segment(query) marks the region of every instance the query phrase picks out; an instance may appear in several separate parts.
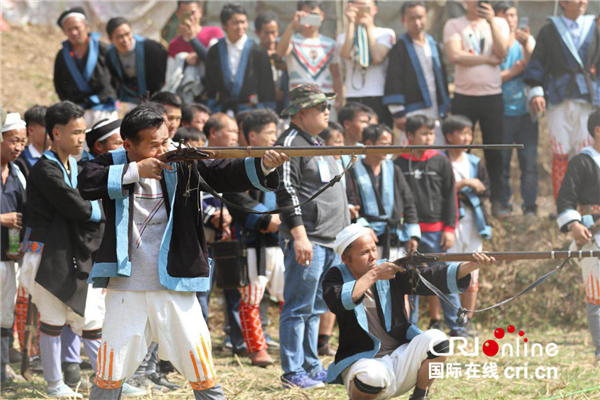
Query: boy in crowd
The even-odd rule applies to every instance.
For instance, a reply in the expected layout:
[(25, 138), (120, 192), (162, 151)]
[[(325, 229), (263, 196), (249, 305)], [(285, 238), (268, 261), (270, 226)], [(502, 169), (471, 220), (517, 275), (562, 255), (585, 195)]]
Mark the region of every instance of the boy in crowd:
[[(594, 145), (583, 149), (581, 153), (570, 161), (558, 195), (557, 206), (558, 215), (557, 222), (561, 231), (565, 233), (571, 232), (574, 240), (569, 250), (600, 251), (600, 233), (591, 230), (600, 216), (600, 109), (590, 114), (587, 125), (589, 134)], [(581, 268), (586, 294), (586, 310), (589, 327), (595, 348), (595, 361), (600, 363), (600, 289), (600, 258), (585, 258), (578, 262)]]
[(109, 49), (107, 56), (108, 66), (112, 74), (119, 100), (123, 102), (136, 104), (141, 99), (158, 92), (164, 86), (167, 60), (167, 52), (161, 43), (134, 34), (131, 25), (128, 20), (122, 17), (117, 17), (109, 20), (106, 26), (108, 36), (112, 44)]
[[(521, 172), (520, 190), (523, 202), (522, 210), (525, 215), (536, 215), (537, 211), (538, 177), (537, 151), (538, 143), (538, 121), (533, 121), (527, 107), (527, 88), (522, 79), (522, 74), (526, 67), (535, 46), (535, 40), (529, 32), (529, 28), (524, 26), (519, 27), (517, 9), (513, 3), (503, 1), (495, 5), (496, 15), (505, 19), (510, 27), (509, 48), (508, 55), (500, 66), (503, 85), (504, 114), (502, 143), (510, 144), (514, 143), (523, 144), (525, 148), (517, 150), (519, 164)], [(511, 194), (510, 178), (511, 170), (510, 166), (513, 150), (502, 150), (502, 171), (501, 202), (502, 206), (498, 216), (508, 215), (512, 209), (510, 202)]]
[(59, 99), (63, 101), (67, 100), (79, 105), (85, 109), (85, 120), (86, 126), (91, 126), (100, 120), (107, 118), (117, 118), (116, 109), (117, 94), (112, 85), (112, 76), (108, 67), (107, 56), (109, 45), (100, 40), (100, 33), (96, 32), (90, 33), (86, 15), (81, 7), (74, 7), (63, 12), (59, 17), (57, 23), (67, 37), (56, 57), (54, 68), (54, 86)]
[(183, 140), (183, 143), (192, 147), (205, 147), (207, 143), (206, 135), (195, 127), (187, 126), (189, 127), (183, 127), (178, 129), (173, 139), (176, 146)]
[[(250, 279), (249, 285), (239, 288), (241, 299), (239, 307), (239, 313), (242, 331), (252, 365), (264, 367), (275, 363), (267, 352), (268, 346), (261, 322), (259, 307), (266, 290), (283, 303), (284, 265), (283, 253), (279, 245), (278, 229), (281, 221), (278, 214), (249, 214), (231, 207), (230, 209), (238, 239), (246, 238), (248, 274)], [(249, 113), (244, 120), (244, 134), (249, 145), (270, 147), (274, 145), (277, 139), (277, 125), (279, 120), (276, 114), (271, 110), (256, 110)], [(236, 204), (259, 211), (273, 210), (276, 206), (276, 193), (257, 190), (252, 190), (245, 193), (235, 193), (227, 194), (226, 198)]]
[(23, 215), (26, 203), (26, 179), (18, 166), (14, 162), (19, 156), (25, 147), (27, 141), (26, 132), (26, 125), (18, 113), (9, 113), (5, 122), (2, 127), (2, 142), (0, 146), (0, 163), (2, 196), (0, 198), (1, 249), (0, 260), (0, 354), (0, 372), (2, 385), (6, 380), (6, 366), (9, 362), (10, 344), (10, 331), (13, 326), (17, 293), (16, 270), (16, 262), (22, 258), (23, 254), (20, 248), (21, 231), (23, 227)]
[[(378, 246), (378, 251), (382, 258), (393, 260), (401, 257), (412, 250), (416, 250), (421, 236), (418, 221), (417, 213), (412, 194), (401, 169), (384, 155), (367, 155), (363, 158), (358, 159), (347, 180), (347, 187), (348, 203), (359, 206), (359, 217), (356, 222), (372, 230)], [(365, 145), (388, 146), (392, 144), (392, 134), (391, 129), (383, 125), (376, 125), (365, 128), (363, 138)]]
[[(457, 202), (452, 166), (447, 158), (436, 150), (416, 150), (409, 154), (402, 154), (394, 161), (401, 169), (412, 192), (417, 209), (421, 234), (421, 238), (418, 248), (419, 252), (444, 252), (453, 246), (455, 239), (455, 230), (458, 217)], [(406, 129), (409, 145), (421, 145), (430, 146), (434, 144), (435, 134), (435, 121), (423, 115), (415, 115), (408, 118), (406, 124)], [(460, 335), (462, 330), (457, 323), (456, 311), (444, 302), (442, 306), (447, 327), (451, 330), (451, 335)], [(430, 303), (430, 312), (432, 320), (430, 326), (437, 329), (441, 328), (440, 317), (440, 310), (435, 308), (435, 303)], [(419, 317), (418, 296), (410, 296), (415, 307), (411, 306), (411, 322), (416, 325)], [(456, 306), (461, 306), (457, 293), (448, 296)]]
[(31, 168), (41, 157), (44, 152), (50, 148), (51, 141), (46, 131), (45, 124), (45, 117), (47, 106), (35, 105), (25, 112), (24, 116), (27, 132), (27, 137), (30, 144), (24, 148), (20, 156), (15, 162), (19, 167), (22, 173), (27, 177)]
[(210, 109), (206, 105), (198, 103), (194, 103), (190, 104), (184, 104), (182, 108), (181, 127), (192, 127), (202, 131), (206, 122), (209, 118), (211, 114)]
[[(492, 230), (487, 221), (487, 217), (483, 201), (489, 197), (489, 179), (485, 168), (479, 157), (469, 153), (462, 149), (453, 149), (446, 152), (451, 162), (459, 203), (459, 220), (455, 232), (455, 241), (452, 247), (448, 249), (448, 253), (480, 253), (483, 248), (483, 239), (491, 239)], [(450, 145), (471, 145), (473, 136), (472, 129), (472, 122), (467, 117), (451, 115), (444, 121), (442, 128), (446, 141)], [(471, 310), (475, 309), (478, 288), (479, 272), (474, 270), (471, 275), (471, 282), (468, 289), (461, 296), (462, 304), (466, 309)], [(467, 316), (472, 319), (472, 312)]]
[(120, 119), (113, 120), (103, 120), (96, 123), (90, 131), (86, 135), (86, 143), (89, 149), (89, 153), (92, 157), (96, 157), (101, 154), (118, 149), (123, 146), (123, 141), (120, 135), (120, 128), (122, 120)]
[(344, 131), (345, 145), (350, 146), (360, 145), (363, 141), (362, 135), (365, 128), (369, 126), (369, 115), (373, 110), (369, 107), (357, 102), (348, 102), (339, 110), (338, 117), (338, 123), (343, 126)]
[(600, 80), (597, 75), (600, 70), (600, 48), (597, 44), (600, 40), (600, 31), (594, 14), (586, 15), (588, 0), (559, 1), (563, 14), (559, 16), (550, 17), (550, 21), (539, 30), (534, 51), (522, 77), (524, 82), (531, 87), (528, 94), (528, 101), (533, 112), (540, 115), (547, 111), (548, 130), (553, 159), (552, 169), (553, 193), (556, 199), (568, 164), (569, 158), (580, 152), (585, 147), (591, 146), (593, 142), (587, 131), (588, 116), (593, 112), (594, 108), (600, 106)]
[[(361, 103), (355, 102), (348, 102), (339, 110), (338, 117), (338, 122), (343, 128), (345, 146), (356, 146), (362, 144), (362, 135), (365, 128), (369, 126), (370, 113), (374, 113), (371, 108)], [(341, 159), (344, 167), (350, 163), (352, 157), (348, 155), (342, 155)]]
[(279, 40), (279, 28), (280, 24), (277, 14), (272, 11), (266, 11), (257, 15), (255, 21), (255, 32), (259, 39), (261, 47), (266, 51), (269, 56), (275, 88), (276, 108), (277, 115), (288, 105), (289, 79), (287, 72), (287, 68), (285, 60), (277, 56), (277, 44)]
[(322, 1), (302, 0), (297, 2), (297, 10), (292, 21), (283, 33), (277, 46), (277, 56), (281, 58), (286, 57), (287, 69), (289, 76), (290, 90), (301, 84), (316, 83), (323, 93), (336, 93), (337, 97), (334, 104), (335, 109), (339, 111), (344, 102), (342, 78), (339, 67), (339, 61), (336, 56), (336, 44), (335, 40), (320, 34), (319, 29), (325, 16)]
[(275, 109), (275, 89), (269, 56), (265, 50), (248, 37), (246, 33), (248, 26), (248, 14), (244, 7), (238, 4), (228, 3), (221, 9), (220, 21), (227, 35), (208, 51), (206, 66), (206, 91), (208, 98), (207, 104), (212, 112), (222, 112), (234, 115), (240, 111), (259, 108), (268, 108)]
[[(68, 323), (73, 331), (82, 337), (85, 350), (96, 372), (96, 361), (102, 333), (102, 324), (104, 317), (104, 297), (101, 290), (90, 287), (85, 280), (92, 266), (92, 254), (99, 248), (98, 234), (102, 214), (98, 202), (85, 200), (80, 195), (77, 189), (78, 181), (78, 166), (73, 156), (80, 153), (85, 139), (84, 109), (69, 101), (64, 101), (48, 107), (45, 118), (47, 130), (52, 140), (52, 146), (30, 171), (27, 188), (27, 234), (23, 245), (24, 257), (19, 281), (30, 294), (40, 313), (40, 354), (49, 397), (82, 397), (65, 384), (61, 372), (61, 335), (64, 325)], [(65, 258), (65, 254), (73, 255)]]
[(154, 94), (150, 100), (163, 106), (166, 111), (166, 120), (170, 138), (172, 139), (181, 123), (183, 102), (179, 96), (170, 92), (162, 91)]
[[(400, 11), (402, 24), (406, 27), (406, 33), (401, 35), (389, 54), (389, 64), (383, 102), (388, 108), (394, 119), (394, 125), (404, 133), (407, 117), (417, 114), (425, 115), (432, 119), (437, 121), (448, 113), (450, 108), (450, 100), (446, 72), (441, 45), (424, 31), (427, 24), (427, 10), (424, 1), (408, 1), (403, 3)], [(436, 135), (435, 144), (445, 144), (440, 128), (436, 125)], [(407, 137), (402, 134), (400, 140), (401, 145), (407, 144)]]
[(208, 26), (201, 26), (201, 20), (203, 12), (200, 0), (178, 0), (176, 15), (179, 22), (180, 35), (175, 38), (169, 43), (168, 52), (168, 61), (169, 65), (173, 63), (176, 56), (180, 53), (189, 53), (185, 60), (188, 65), (197, 65), (205, 62), (208, 49), (224, 36), (220, 27)]
[(392, 122), (389, 111), (382, 103), (388, 66), (388, 53), (395, 42), (395, 32), (391, 29), (374, 26), (374, 18), (378, 11), (377, 2), (372, 0), (355, 0), (348, 2), (345, 14), (348, 23), (344, 32), (338, 37), (337, 44), (340, 57), (344, 60), (346, 73), (345, 78), (345, 91), (347, 101), (357, 102), (367, 105), (376, 112), (381, 122), (390, 126)]

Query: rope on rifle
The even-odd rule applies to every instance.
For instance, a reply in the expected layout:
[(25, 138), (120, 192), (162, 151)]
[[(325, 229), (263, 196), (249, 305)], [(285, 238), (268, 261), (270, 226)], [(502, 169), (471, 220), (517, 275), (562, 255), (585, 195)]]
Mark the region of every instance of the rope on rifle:
[(564, 268), (570, 259), (571, 258), (566, 258), (564, 262), (538, 279), (526, 288), (514, 296), (495, 304), (481, 309), (469, 310), (463, 307), (458, 307), (449, 300), (447, 296), (421, 275), (416, 267), (413, 268), (420, 281), (444, 302), (457, 310), (457, 324), (461, 327), (465, 326), (468, 319), (467, 316), (468, 313), (478, 313), (492, 309), (508, 303), (529, 292), (538, 286), (552, 275)]
[(329, 188), (338, 183), (345, 174), (352, 166), (356, 160), (356, 156), (354, 154), (351, 160), (341, 173), (332, 178), (331, 181), (322, 187), (309, 198), (297, 205), (292, 205), (268, 211), (259, 211), (241, 206), (230, 201), (224, 198), (208, 185), (199, 172), (195, 172), (196, 177), (198, 180), (198, 185), (196, 188), (190, 189), (190, 182), (193, 170), (189, 164), (190, 172), (186, 189), (183, 195), (185, 197), (189, 197), (192, 191), (200, 191), (201, 189), (209, 193), (214, 197), (221, 201), (229, 207), (250, 214), (277, 214), (289, 211), (303, 206), (316, 198)]

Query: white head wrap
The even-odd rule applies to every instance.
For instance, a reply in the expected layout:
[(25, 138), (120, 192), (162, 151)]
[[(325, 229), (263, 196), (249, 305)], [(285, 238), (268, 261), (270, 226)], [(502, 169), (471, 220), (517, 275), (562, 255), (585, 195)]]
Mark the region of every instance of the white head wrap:
[(74, 17), (87, 21), (87, 20), (86, 16), (82, 13), (78, 12), (70, 12), (62, 17), (60, 20), (60, 24), (61, 28), (63, 26), (65, 21), (69, 18)]
[(2, 127), (2, 131), (3, 133), (11, 130), (20, 129), (25, 129), (26, 127), (26, 123), (21, 118), (20, 114), (18, 113), (10, 113), (8, 114), (7, 115), (6, 120), (3, 126)]
[(366, 235), (370, 235), (369, 229), (364, 227), (357, 223), (348, 226), (344, 229), (336, 236), (336, 240), (334, 246), (334, 251), (341, 256), (345, 249), (357, 239), (362, 236)]

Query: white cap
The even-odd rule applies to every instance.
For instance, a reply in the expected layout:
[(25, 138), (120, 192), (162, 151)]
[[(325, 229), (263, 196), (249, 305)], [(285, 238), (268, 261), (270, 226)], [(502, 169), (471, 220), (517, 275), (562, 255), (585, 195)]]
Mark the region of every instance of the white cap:
[(6, 120), (3, 126), (2, 127), (2, 131), (3, 133), (11, 130), (20, 129), (25, 129), (26, 127), (26, 123), (21, 118), (20, 114), (18, 113), (10, 113), (8, 114), (7, 115)]
[(369, 229), (357, 223), (348, 226), (339, 233), (336, 237), (334, 247), (334, 251), (341, 256), (345, 249), (357, 239), (365, 235), (370, 235)]

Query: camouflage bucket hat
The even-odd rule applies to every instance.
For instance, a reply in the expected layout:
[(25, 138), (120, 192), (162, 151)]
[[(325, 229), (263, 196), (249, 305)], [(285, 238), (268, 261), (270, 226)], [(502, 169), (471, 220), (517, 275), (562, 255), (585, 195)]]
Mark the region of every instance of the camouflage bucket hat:
[(290, 105), (282, 111), (281, 116), (283, 117), (292, 116), (298, 113), (300, 110), (310, 108), (327, 101), (336, 97), (335, 93), (323, 93), (317, 84), (302, 84), (292, 89), (289, 95)]

